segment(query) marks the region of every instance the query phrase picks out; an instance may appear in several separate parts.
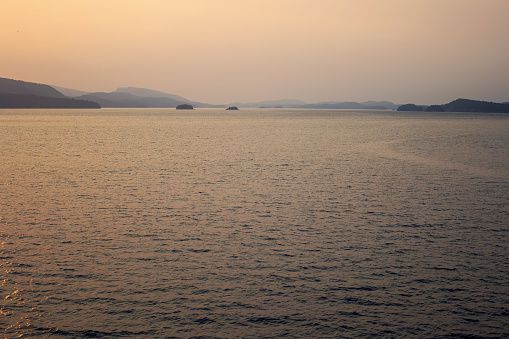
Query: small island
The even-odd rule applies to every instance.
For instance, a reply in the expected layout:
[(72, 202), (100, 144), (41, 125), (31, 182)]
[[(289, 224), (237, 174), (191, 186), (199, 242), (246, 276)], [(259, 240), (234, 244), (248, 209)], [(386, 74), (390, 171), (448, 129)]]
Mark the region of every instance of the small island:
[(194, 109), (192, 105), (188, 104), (181, 104), (177, 106), (176, 105), (176, 109), (183, 110), (192, 110)]
[(231, 107), (226, 108), (226, 110), (239, 110), (238, 107), (234, 106), (229, 106)]

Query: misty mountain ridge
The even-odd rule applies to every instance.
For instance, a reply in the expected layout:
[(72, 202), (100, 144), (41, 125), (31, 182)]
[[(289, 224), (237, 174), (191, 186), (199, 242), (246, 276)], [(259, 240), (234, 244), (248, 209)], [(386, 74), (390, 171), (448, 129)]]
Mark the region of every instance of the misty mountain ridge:
[[(111, 93), (128, 93), (139, 97), (148, 98), (166, 98), (174, 100), (180, 104), (184, 103), (188, 103), (198, 108), (211, 108), (215, 107), (220, 108), (225, 107), (225, 105), (214, 105), (190, 100), (186, 98), (177, 95), (155, 90), (148, 89), (144, 88), (130, 87), (120, 87), (115, 91)], [(153, 100), (156, 102), (162, 102), (159, 100)]]
[(245, 108), (249, 108), (270, 107), (276, 107), (278, 106), (283, 107), (290, 108), (301, 105), (306, 104), (306, 102), (300, 100), (294, 99), (281, 99), (279, 100), (272, 100), (253, 102), (238, 102), (230, 103), (225, 106), (233, 106)]
[(190, 104), (197, 108), (224, 108), (230, 106), (235, 106), (245, 108), (273, 107), (280, 108), (329, 109), (382, 109), (414, 111), (443, 112), (498, 112), (509, 113), (509, 106), (507, 102), (499, 103), (466, 99), (458, 99), (443, 105), (420, 106), (411, 104), (403, 105), (397, 105), (389, 101), (342, 102), (336, 101), (330, 101), (314, 103), (307, 103), (301, 100), (291, 99), (271, 100), (245, 103), (236, 102), (225, 105), (214, 105), (192, 101), (180, 96), (160, 91), (134, 87), (120, 87), (112, 92), (98, 92), (92, 93), (61, 87), (4, 78), (0, 78), (0, 108), (98, 108), (102, 107), (121, 108), (174, 108), (182, 104)]
[(398, 106), (388, 101), (370, 101), (361, 103), (351, 102), (337, 102), (333, 101), (310, 104), (298, 99), (288, 99), (272, 100), (244, 103), (238, 102), (222, 105), (215, 105), (199, 102), (189, 100), (181, 96), (160, 91), (143, 88), (133, 87), (120, 87), (112, 92), (88, 92), (57, 86), (52, 86), (2, 78), (0, 78), (0, 93), (23, 94), (58, 97), (63, 98), (72, 98), (82, 100), (86, 100), (98, 103), (101, 107), (116, 108), (174, 108), (180, 104), (190, 104), (197, 108), (221, 108), (231, 106), (235, 106), (243, 108), (273, 107), (282, 108), (339, 109), (394, 109)]
[(49, 85), (67, 97), (76, 97), (88, 94), (92, 93), (90, 92), (89, 92), (78, 90), (62, 87), (51, 85)]
[(391, 109), (395, 109), (400, 106), (388, 101), (368, 101), (360, 103), (356, 102), (348, 102), (332, 101), (313, 103), (307, 103), (301, 100), (293, 99), (282, 99), (280, 100), (262, 101), (245, 103), (239, 102), (230, 103), (226, 106), (235, 106), (245, 108), (294, 108), (317, 109)]
[(104, 93), (106, 92), (97, 92), (77, 97), (79, 99), (83, 99), (93, 101), (99, 103), (102, 107), (109, 108), (173, 108), (182, 103), (170, 98), (159, 97), (155, 98), (149, 97), (142, 97), (134, 95), (128, 93), (118, 92)]
[(359, 103), (360, 102), (352, 102), (344, 101), (342, 102), (331, 101), (327, 102), (322, 102), (311, 104), (304, 105), (299, 108), (318, 109), (366, 109), (387, 110), (391, 110), (395, 109), (399, 106), (389, 101), (367, 101)]
[(121, 92), (122, 93), (128, 93), (136, 96), (143, 97), (152, 97), (157, 98), (161, 97), (166, 98), (170, 98), (180, 102), (189, 102), (191, 101), (178, 95), (170, 94), (165, 92), (148, 89), (144, 88), (130, 87), (120, 87), (115, 91), (111, 93)]
[(159, 91), (142, 88), (132, 87), (118, 87), (115, 91), (111, 92), (90, 92), (73, 89), (52, 85), (50, 86), (54, 88), (63, 94), (68, 97), (75, 97), (93, 94), (94, 93), (126, 93), (134, 95), (140, 97), (164, 97), (171, 98), (177, 101), (189, 101), (189, 100), (180, 96)]
[(97, 92), (79, 96), (75, 98), (94, 101), (99, 103), (102, 107), (113, 108), (174, 108), (181, 104), (190, 104), (198, 108), (226, 107), (222, 105), (218, 106), (199, 102), (191, 101), (179, 96), (159, 91), (141, 88), (129, 87), (119, 87), (116, 91), (110, 92)]
[(389, 109), (396, 109), (399, 105), (393, 103), (389, 101), (364, 101), (366, 102), (361, 102), (362, 105), (369, 107), (379, 106), (386, 107)]

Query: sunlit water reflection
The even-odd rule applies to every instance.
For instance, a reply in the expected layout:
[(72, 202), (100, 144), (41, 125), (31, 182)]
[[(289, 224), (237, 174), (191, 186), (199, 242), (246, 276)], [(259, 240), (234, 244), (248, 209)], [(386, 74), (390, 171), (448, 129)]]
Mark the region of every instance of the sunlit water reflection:
[(6, 337), (187, 338), (197, 336), (228, 338), (288, 337), (353, 338), (380, 337), (508, 337), (508, 322), (509, 116), (501, 114), (407, 114), (392, 112), (279, 110), (243, 110), (236, 112), (211, 109), (182, 112), (171, 110), (104, 110), (97, 111), (75, 110), (0, 111), (0, 229), (2, 282), (0, 320)]

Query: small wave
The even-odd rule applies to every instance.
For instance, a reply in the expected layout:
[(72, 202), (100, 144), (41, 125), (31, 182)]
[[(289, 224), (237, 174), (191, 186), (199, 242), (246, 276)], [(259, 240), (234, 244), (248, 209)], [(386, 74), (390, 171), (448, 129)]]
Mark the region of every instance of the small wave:
[(282, 318), (266, 317), (252, 317), (254, 318), (249, 318), (247, 321), (251, 323), (260, 324), (287, 324), (288, 322), (288, 320)]
[(203, 318), (199, 318), (193, 321), (196, 323), (201, 324), (206, 324), (215, 323), (216, 321), (207, 317), (201, 317)]
[(212, 251), (209, 249), (188, 249), (189, 252), (198, 253), (206, 253)]
[(376, 291), (380, 289), (380, 288), (372, 286), (362, 286), (358, 287), (346, 286), (343, 286), (339, 287), (333, 287), (329, 289), (331, 290), (336, 291)]
[(49, 333), (56, 335), (60, 335), (66, 338), (109, 338), (113, 337), (120, 338), (145, 336), (153, 335), (156, 332), (152, 331), (140, 331), (136, 332), (132, 331), (111, 331), (111, 332), (91, 330), (66, 330), (56, 329)]

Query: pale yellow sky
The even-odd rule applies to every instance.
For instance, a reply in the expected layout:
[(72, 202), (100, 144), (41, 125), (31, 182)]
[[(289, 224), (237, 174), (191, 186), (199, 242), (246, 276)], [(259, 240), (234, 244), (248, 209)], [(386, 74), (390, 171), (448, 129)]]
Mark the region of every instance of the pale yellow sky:
[(509, 101), (509, 19), (509, 0), (143, 0), (0, 0), (0, 77), (50, 84), (87, 91), (111, 91), (123, 86), (141, 87), (173, 93), (194, 100), (216, 104), (243, 101), (295, 98), (310, 102), (339, 101), (389, 100), (398, 103), (444, 103), (460, 97), (494, 101)]

